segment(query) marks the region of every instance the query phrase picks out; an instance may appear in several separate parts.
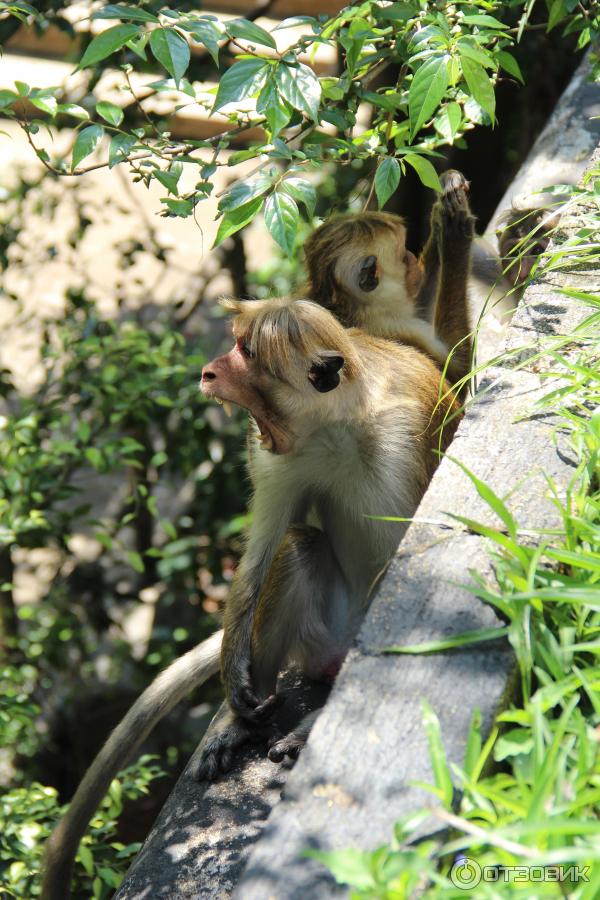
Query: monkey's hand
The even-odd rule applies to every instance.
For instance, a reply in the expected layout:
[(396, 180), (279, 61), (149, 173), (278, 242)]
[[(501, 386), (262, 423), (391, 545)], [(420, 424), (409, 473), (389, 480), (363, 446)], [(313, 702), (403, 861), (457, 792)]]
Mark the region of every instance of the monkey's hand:
[(282, 695), (272, 694), (262, 701), (257, 697), (250, 683), (240, 683), (232, 689), (231, 693), (227, 693), (229, 704), (234, 712), (247, 722), (251, 724), (261, 724), (270, 718), (282, 701)]
[(443, 239), (445, 244), (470, 244), (474, 236), (474, 218), (470, 209), (468, 198), (469, 183), (458, 170), (448, 170), (440, 176), (442, 187), (441, 203), (442, 211)]
[(227, 700), (232, 711), (247, 723), (251, 725), (259, 725), (266, 721), (273, 713), (282, 699), (280, 695), (272, 694), (263, 699), (258, 698), (251, 679), (251, 673), (250, 658), (242, 660), (238, 659), (232, 664), (223, 664), (222, 674)]

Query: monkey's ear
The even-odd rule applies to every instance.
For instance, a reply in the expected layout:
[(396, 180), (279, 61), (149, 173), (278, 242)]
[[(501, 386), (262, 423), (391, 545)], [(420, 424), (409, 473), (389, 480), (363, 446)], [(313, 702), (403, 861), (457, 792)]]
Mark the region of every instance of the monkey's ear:
[(309, 371), (308, 379), (316, 390), (321, 393), (325, 393), (335, 389), (340, 384), (340, 377), (339, 373), (345, 362), (344, 357), (337, 355), (332, 356), (322, 356), (317, 363), (313, 363)]
[(375, 289), (379, 283), (379, 279), (377, 275), (377, 257), (372, 255), (362, 259), (359, 268), (358, 283), (361, 290), (365, 292), (369, 292)]

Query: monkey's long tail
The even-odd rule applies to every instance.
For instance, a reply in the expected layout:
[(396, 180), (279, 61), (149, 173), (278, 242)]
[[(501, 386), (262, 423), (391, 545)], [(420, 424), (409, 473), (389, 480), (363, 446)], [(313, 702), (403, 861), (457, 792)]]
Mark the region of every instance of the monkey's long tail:
[(123, 768), (158, 722), (174, 708), (180, 700), (218, 671), (223, 634), (220, 630), (177, 660), (157, 677), (141, 695), (111, 734), (83, 778), (66, 813), (48, 839), (45, 851), (41, 900), (68, 900), (73, 865), (79, 844), (94, 813), (117, 773)]

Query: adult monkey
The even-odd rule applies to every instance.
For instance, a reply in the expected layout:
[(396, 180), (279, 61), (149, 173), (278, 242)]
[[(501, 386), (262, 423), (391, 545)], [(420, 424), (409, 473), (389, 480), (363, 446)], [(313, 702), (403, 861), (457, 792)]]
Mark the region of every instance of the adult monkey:
[[(106, 742), (83, 779), (66, 814), (52, 834), (47, 845), (42, 893), (43, 900), (63, 900), (67, 897), (74, 857), (89, 820), (117, 772), (123, 767), (157, 723), (185, 696), (218, 670), (223, 631), (219, 632), (170, 666), (144, 692)], [(410, 343), (430, 352), (426, 341), (432, 332), (426, 331), (424, 340), (407, 328), (405, 346), (372, 343), (364, 345), (377, 364), (388, 351), (396, 369), (401, 362), (407, 367), (403, 377), (390, 378), (389, 389), (401, 394), (391, 397), (390, 409), (408, 400), (419, 411), (410, 422), (419, 421), (419, 428), (413, 436), (412, 475), (404, 502), (390, 510), (390, 515), (409, 515), (414, 511), (438, 460), (430, 450), (439, 425), (448, 411), (456, 409), (449, 393), (438, 406), (440, 374), (436, 366)], [(302, 523), (281, 534), (282, 547), (269, 574), (270, 584), (255, 621), (260, 622), (281, 587), (289, 592), (289, 583), (281, 584), (291, 558), (308, 557), (313, 570), (321, 558), (324, 565), (336, 568), (316, 529)], [(265, 719), (275, 702), (271, 691), (259, 702), (236, 651), (227, 650), (236, 644), (229, 639), (223, 652), (223, 667), (229, 699), (237, 712), (244, 712), (247, 721)], [(361, 366), (351, 364), (356, 355), (356, 348), (345, 357), (336, 352), (307, 373), (306, 381), (313, 404), (323, 394), (322, 410), (328, 408), (326, 395), (342, 381), (350, 380)], [(295, 359), (285, 354), (288, 344), (297, 353), (301, 319), (290, 314), (287, 332), (280, 320), (264, 319), (260, 334), (273, 327), (272, 348), (265, 344), (273, 373), (285, 378), (285, 365)], [(201, 774), (213, 778), (231, 763), (233, 748), (248, 737), (248, 726), (237, 718), (204, 759)], [(277, 412), (253, 409), (262, 428), (262, 446), (278, 455), (286, 451), (289, 434), (281, 429)], [(444, 228), (430, 239), (429, 274), (425, 263), (425, 276), (419, 275), (420, 284), (437, 283), (439, 265), (444, 279), (445, 256), (452, 251), (452, 241), (443, 242)], [(446, 201), (445, 214), (450, 217), (455, 206), (460, 230), (470, 217), (464, 188), (459, 184)], [(308, 326), (311, 320), (328, 323), (324, 334), (336, 335), (336, 347), (348, 346), (342, 337), (348, 334), (331, 316), (321, 310), (322, 320), (309, 304)], [(280, 741), (269, 750), (272, 759), (295, 753), (306, 737), (306, 729)], [(348, 639), (355, 629), (359, 615), (356, 611), (346, 622), (346, 634), (329, 664), (331, 672), (343, 657)], [(290, 648), (281, 632), (263, 640), (264, 647), (281, 643), (275, 656), (278, 667)], [(388, 523), (383, 529), (390, 540), (378, 563), (381, 568), (395, 548), (400, 537)], [(226, 626), (231, 637), (246, 601), (229, 603), (230, 613)], [(293, 306), (271, 301), (261, 309), (285, 318)], [(268, 454), (254, 453), (255, 476), (259, 482)], [(407, 293), (413, 294), (410, 265), (396, 269), (398, 278), (408, 281)], [(380, 515), (387, 508), (392, 494), (388, 492), (386, 502), (379, 505), (378, 496), (372, 497), (372, 510)], [(374, 573), (368, 566), (364, 568), (361, 598), (361, 615), (365, 604), (365, 585)], [(245, 555), (236, 578), (236, 591), (244, 581), (249, 558)], [(393, 330), (394, 338), (401, 339), (403, 330), (401, 322)], [(263, 671), (260, 686), (273, 681), (273, 671), (266, 677)], [(443, 345), (437, 350), (440, 363), (446, 358)], [(402, 281), (395, 284), (395, 294), (403, 293)], [(372, 433), (363, 442), (365, 451), (371, 444)], [(335, 367), (341, 358), (344, 379)], [(381, 452), (387, 442), (381, 440), (375, 449)], [(339, 586), (340, 573), (331, 574), (334, 582)], [(443, 319), (450, 323), (462, 320), (460, 316)], [(453, 429), (450, 425), (443, 435), (447, 441)], [(439, 294), (439, 316), (445, 299)], [(455, 302), (456, 293), (449, 293), (449, 303)], [(457, 292), (460, 303), (464, 297), (463, 290)], [(441, 324), (442, 335), (451, 334)], [(445, 229), (451, 236), (453, 225)], [(392, 233), (403, 238), (396, 228)]]
[[(221, 672), (230, 712), (204, 746), (197, 776), (211, 780), (230, 767), (235, 749), (253, 736), (274, 707), (277, 675), (291, 661), (312, 677), (334, 677), (370, 601), (370, 588), (395, 551), (406, 524), (371, 519), (368, 515), (412, 517), (438, 462), (439, 429), (448, 414), (458, 409), (451, 392), (440, 390), (441, 371), (426, 354), (412, 346), (373, 337), (357, 329), (345, 330), (329, 312), (309, 301), (283, 299), (254, 302), (229, 301), (226, 305), (235, 315), (233, 326), (236, 342), (233, 350), (204, 367), (201, 384), (204, 395), (248, 408), (270, 454), (255, 449), (251, 460), (255, 487), (248, 544), (233, 581), (225, 611)], [(296, 755), (308, 733), (313, 714), (297, 731), (275, 740), (268, 755), (273, 759)], [(442, 432), (441, 449), (445, 449), (453, 431), (453, 426)]]
[[(203, 369), (202, 387), (206, 395), (247, 407), (264, 437), (262, 449), (254, 444), (254, 517), (247, 548), (235, 576), (226, 613), (221, 667), (232, 712), (219, 734), (207, 745), (198, 776), (213, 778), (230, 766), (234, 749), (248, 737), (274, 705), (274, 684), (279, 669), (289, 658), (299, 662), (310, 675), (334, 675), (367, 605), (371, 583), (393, 553), (405, 526), (366, 518), (364, 514), (411, 516), (438, 462), (439, 426), (456, 407), (452, 394), (440, 392), (440, 369), (417, 348), (371, 337), (357, 330), (346, 330), (326, 309), (307, 301), (270, 301), (228, 304), (235, 315), (235, 349)], [(46, 900), (66, 900), (76, 848), (89, 820), (113, 778), (155, 724), (184, 695), (217, 669), (222, 633), (218, 633), (168, 668), (145, 692), (116, 729), (82, 781), (68, 811), (48, 841), (42, 896)], [(277, 741), (270, 751), (271, 759), (295, 754), (306, 737), (306, 728)], [(310, 506), (317, 513), (320, 529), (306, 523)], [(443, 450), (451, 436), (452, 426), (444, 431)]]

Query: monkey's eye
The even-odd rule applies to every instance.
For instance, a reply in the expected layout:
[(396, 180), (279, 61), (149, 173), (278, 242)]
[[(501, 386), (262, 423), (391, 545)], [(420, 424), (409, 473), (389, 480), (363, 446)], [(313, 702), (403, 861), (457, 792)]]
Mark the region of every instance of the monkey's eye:
[(540, 255), (544, 253), (547, 247), (547, 243), (538, 242), (529, 247), (527, 247), (526, 251), (528, 255)]
[(240, 351), (243, 355), (252, 360), (255, 356), (255, 354), (251, 349), (249, 340), (238, 339), (237, 344)]
[(369, 292), (375, 289), (379, 283), (379, 279), (377, 275), (377, 256), (368, 256), (361, 261), (359, 268), (358, 283), (361, 290)]

